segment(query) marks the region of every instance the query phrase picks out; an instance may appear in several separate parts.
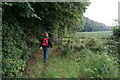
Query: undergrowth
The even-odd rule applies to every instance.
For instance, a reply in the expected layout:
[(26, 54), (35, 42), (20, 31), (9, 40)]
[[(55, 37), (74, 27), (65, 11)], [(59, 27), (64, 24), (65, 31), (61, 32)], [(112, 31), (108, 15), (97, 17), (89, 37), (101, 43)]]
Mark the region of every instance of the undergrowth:
[(108, 48), (101, 43), (102, 42), (97, 42), (97, 39), (92, 38), (86, 41), (87, 40), (84, 40), (78, 41), (77, 43), (72, 41), (61, 46), (61, 56), (54, 56), (58, 58), (52, 58), (49, 63), (46, 70), (46, 78), (116, 78), (120, 77), (118, 75), (118, 59), (115, 54), (113, 57), (113, 54), (108, 54), (106, 49)]

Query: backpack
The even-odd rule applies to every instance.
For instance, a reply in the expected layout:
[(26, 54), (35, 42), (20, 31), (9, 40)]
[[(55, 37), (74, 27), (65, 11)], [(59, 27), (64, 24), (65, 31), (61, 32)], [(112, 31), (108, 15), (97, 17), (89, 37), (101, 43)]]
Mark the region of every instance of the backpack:
[(48, 46), (48, 38), (43, 38), (42, 42), (42, 46)]

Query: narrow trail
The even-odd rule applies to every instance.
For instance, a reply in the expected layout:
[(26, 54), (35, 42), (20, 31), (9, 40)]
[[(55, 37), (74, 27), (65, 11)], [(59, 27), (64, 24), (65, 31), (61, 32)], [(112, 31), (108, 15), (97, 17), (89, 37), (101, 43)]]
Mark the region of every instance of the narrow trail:
[[(45, 73), (47, 65), (48, 64), (44, 64), (43, 61), (43, 51), (41, 49), (37, 49), (37, 51), (33, 53), (29, 60), (28, 60), (26, 69), (25, 70), (23, 74), (23, 77), (32, 78), (44, 78), (45, 77)], [(54, 57), (54, 53), (57, 53), (58, 55), (58, 57), (61, 53), (60, 54), (59, 49), (60, 45), (57, 45), (57, 47), (50, 50), (49, 55), (49, 59), (53, 59), (51, 58)], [(38, 75), (39, 73), (39, 77)]]
[(39, 48), (36, 52), (32, 53), (32, 54), (27, 63), (27, 66), (24, 73), (23, 74), (23, 75), (27, 75), (29, 77), (30, 74), (35, 72), (35, 69), (31, 67), (34, 67), (37, 62), (39, 59), (40, 58), (41, 59), (40, 55), (41, 57), (43, 55), (42, 50), (39, 50)]

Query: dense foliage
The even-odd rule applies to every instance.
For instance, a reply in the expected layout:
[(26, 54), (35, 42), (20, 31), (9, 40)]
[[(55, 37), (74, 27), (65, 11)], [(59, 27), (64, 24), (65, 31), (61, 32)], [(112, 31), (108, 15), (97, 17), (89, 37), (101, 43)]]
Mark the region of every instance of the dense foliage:
[(3, 70), (3, 77), (16, 77), (20, 76), (22, 71), (24, 71), (26, 64), (27, 61), (31, 53), (32, 46), (36, 44), (39, 44), (40, 36), (41, 36), (43, 32), (48, 31), (46, 32), (50, 33), (50, 36), (59, 35), (67, 34), (65, 32), (69, 33), (73, 33), (75, 31), (76, 27), (80, 29), (82, 28), (81, 25), (83, 25), (83, 13), (85, 12), (86, 8), (89, 4), (88, 2), (81, 2), (83, 3), (77, 2), (66, 3), (64, 2), (60, 3), (56, 2), (52, 3), (53, 2), (44, 3), (46, 2), (31, 2), (33, 3), (25, 2), (15, 2), (11, 3), (7, 2), (3, 2), (5, 3), (2, 3), (2, 11), (3, 35), (2, 33), (3, 39), (3, 51), (2, 49), (3, 56), (2, 54), (3, 60), (3, 66), (2, 64)]
[[(113, 32), (113, 36), (114, 40), (116, 43), (114, 47), (116, 48), (116, 53), (118, 53), (118, 58), (120, 58), (120, 26), (116, 26), (115, 28), (114, 26)], [(120, 65), (120, 61), (119, 59), (119, 63)]]
[(115, 39), (119, 41), (120, 39), (120, 26), (115, 26), (117, 27), (114, 27), (113, 31), (113, 35)]

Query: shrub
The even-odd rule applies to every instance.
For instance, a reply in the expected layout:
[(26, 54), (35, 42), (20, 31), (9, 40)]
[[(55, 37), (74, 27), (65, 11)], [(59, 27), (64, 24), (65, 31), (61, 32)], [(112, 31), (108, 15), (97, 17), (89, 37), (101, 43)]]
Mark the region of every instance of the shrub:
[(24, 71), (26, 64), (26, 62), (30, 54), (29, 50), (31, 49), (29, 47), (28, 49), (27, 42), (26, 44), (25, 39), (26, 37), (21, 36), (23, 35), (25, 36), (23, 31), (17, 24), (13, 24), (9, 25), (7, 23), (3, 25), (3, 43), (2, 47), (3, 45), (2, 54), (2, 62), (3, 62), (2, 66), (3, 70), (3, 74), (2, 77), (4, 78), (9, 77), (7, 78), (19, 77), (22, 73), (22, 71)]
[(120, 40), (120, 26), (116, 26), (118, 27), (114, 27), (113, 32), (113, 36), (116, 38), (114, 39)]
[(102, 42), (101, 42), (97, 39), (93, 38), (89, 38), (91, 39), (87, 39), (89, 40), (87, 41), (85, 46), (87, 47), (85, 48), (88, 48), (93, 51), (96, 52), (104, 52), (105, 51), (105, 47)]
[(107, 49), (106, 48), (103, 44), (103, 43), (99, 41), (100, 40), (93, 38), (89, 38), (91, 39), (86, 39), (88, 40), (84, 39), (83, 40), (75, 39), (72, 40), (68, 43), (64, 44), (61, 46), (61, 50), (63, 54), (67, 54), (70, 53), (68, 54), (81, 51), (83, 49), (87, 48), (91, 50), (92, 51), (97, 52), (95, 53), (99, 52), (103, 52)]

